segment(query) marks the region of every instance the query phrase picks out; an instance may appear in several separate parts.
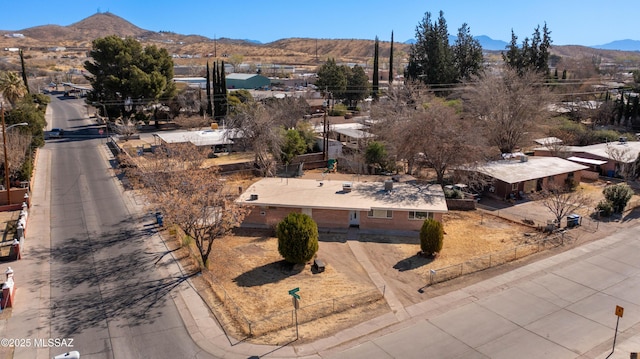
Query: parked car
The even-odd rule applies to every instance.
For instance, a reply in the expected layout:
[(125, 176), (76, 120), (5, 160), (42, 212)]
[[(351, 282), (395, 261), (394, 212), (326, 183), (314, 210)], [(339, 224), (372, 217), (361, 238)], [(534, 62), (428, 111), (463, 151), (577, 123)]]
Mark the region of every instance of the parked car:
[(60, 128), (52, 128), (51, 132), (50, 130), (49, 133), (49, 138), (59, 138), (63, 137), (64, 133), (64, 130)]

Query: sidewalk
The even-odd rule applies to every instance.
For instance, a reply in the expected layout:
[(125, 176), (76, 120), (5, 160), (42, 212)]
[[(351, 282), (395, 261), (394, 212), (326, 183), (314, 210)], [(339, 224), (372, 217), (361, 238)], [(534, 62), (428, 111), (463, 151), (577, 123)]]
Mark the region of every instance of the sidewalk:
[[(48, 253), (50, 241), (49, 234), (50, 225), (49, 188), (48, 183), (49, 173), (50, 151), (45, 149), (39, 149), (37, 158), (34, 185), (31, 192), (32, 204), (28, 215), (25, 243), (22, 250), (22, 259), (6, 263), (5, 266), (9, 266), (13, 269), (16, 289), (14, 307), (8, 309), (10, 316), (0, 322), (0, 337), (19, 339), (49, 338), (50, 299), (50, 263), (49, 258), (38, 257), (35, 253)], [(46, 358), (63, 353), (65, 349), (52, 350), (51, 354), (48, 348), (34, 348), (30, 346), (11, 348), (0, 346), (0, 356), (5, 357), (14, 349), (14, 358), (28, 359), (39, 358)], [(7, 268), (0, 268), (3, 273)]]

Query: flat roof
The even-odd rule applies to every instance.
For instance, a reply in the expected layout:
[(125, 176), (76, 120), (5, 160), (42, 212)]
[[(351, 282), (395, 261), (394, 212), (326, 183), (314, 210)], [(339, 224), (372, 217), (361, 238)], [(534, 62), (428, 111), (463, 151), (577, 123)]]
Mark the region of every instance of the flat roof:
[[(298, 208), (316, 208), (340, 210), (353, 210), (368, 211), (372, 209), (435, 212), (447, 212), (447, 205), (442, 188), (439, 184), (427, 185), (420, 185), (408, 182), (401, 183), (393, 182), (393, 190), (385, 191), (385, 182), (354, 182), (335, 180), (320, 180), (285, 178), (264, 178), (250, 186), (238, 199), (238, 203), (257, 206), (270, 206)], [(351, 192), (342, 191), (344, 182), (351, 183)], [(251, 195), (257, 195), (257, 199), (251, 201)]]
[(529, 156), (525, 162), (518, 159), (506, 160), (490, 162), (477, 168), (476, 171), (507, 183), (517, 183), (581, 170), (588, 169), (588, 167), (561, 158), (555, 157)]
[(559, 144), (563, 142), (562, 140), (556, 137), (547, 137), (543, 138), (535, 139), (534, 142), (536, 142), (538, 144), (546, 146), (555, 144)]
[(583, 163), (591, 165), (601, 165), (607, 163), (607, 161), (587, 158), (577, 157), (578, 156), (574, 156), (567, 158), (567, 160), (575, 162)]
[(225, 129), (219, 129), (215, 130), (188, 131), (166, 132), (155, 133), (155, 136), (157, 136), (163, 141), (167, 143), (180, 143), (189, 142), (197, 146), (225, 145), (234, 143), (229, 137), (230, 131)]
[[(626, 163), (634, 162), (637, 159), (640, 152), (640, 141), (628, 141), (623, 142), (616, 141), (585, 146), (564, 146), (562, 150), (574, 154), (587, 154), (599, 157), (603, 159), (618, 161)], [(533, 150), (549, 150), (549, 147), (540, 147)]]
[(371, 133), (362, 130), (351, 128), (341, 128), (333, 130), (336, 132), (343, 135), (356, 139), (372, 138), (376, 136), (375, 135)]
[(636, 141), (631, 141), (619, 142), (614, 142), (602, 143), (586, 146), (571, 146), (570, 149), (573, 153), (585, 153), (597, 156), (606, 159), (616, 160), (627, 163), (634, 162), (637, 158), (640, 151), (640, 142)]

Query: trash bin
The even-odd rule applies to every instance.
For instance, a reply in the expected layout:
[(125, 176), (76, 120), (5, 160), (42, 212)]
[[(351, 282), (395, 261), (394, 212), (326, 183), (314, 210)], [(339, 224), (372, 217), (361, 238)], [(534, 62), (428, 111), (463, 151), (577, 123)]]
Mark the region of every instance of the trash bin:
[(163, 225), (163, 216), (160, 212), (156, 212), (156, 216), (157, 224), (162, 227)]
[(571, 228), (575, 227), (579, 225), (580, 216), (576, 214), (572, 214), (567, 216), (567, 228)]

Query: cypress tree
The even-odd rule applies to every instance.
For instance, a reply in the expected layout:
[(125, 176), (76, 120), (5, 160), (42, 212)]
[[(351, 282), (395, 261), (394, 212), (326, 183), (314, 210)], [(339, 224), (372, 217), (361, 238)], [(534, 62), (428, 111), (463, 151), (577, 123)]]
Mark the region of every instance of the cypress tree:
[(22, 77), (23, 79), (24, 85), (26, 89), (27, 94), (30, 94), (30, 91), (27, 78), (27, 74), (26, 72), (24, 58), (22, 49), (20, 49), (19, 52), (19, 54), (21, 62)]
[(213, 111), (211, 99), (211, 81), (210, 70), (208, 61), (207, 60), (206, 67), (206, 112), (209, 116), (213, 116)]
[(217, 61), (213, 63), (212, 81), (213, 95), (213, 117), (216, 123), (219, 117), (219, 97), (218, 72), (218, 65)]
[(221, 117), (225, 117), (228, 113), (228, 101), (227, 94), (228, 94), (226, 86), (226, 83), (225, 64), (223, 60), (221, 63), (220, 81), (219, 86), (220, 86), (221, 100)]
[(377, 36), (375, 37), (374, 48), (373, 73), (373, 79), (372, 93), (374, 99), (378, 99), (379, 81), (378, 56), (379, 56), (379, 41)]
[(391, 42), (389, 60), (389, 75), (388, 80), (389, 84), (392, 84), (393, 80), (393, 63), (394, 39), (394, 35), (392, 30), (391, 37)]

